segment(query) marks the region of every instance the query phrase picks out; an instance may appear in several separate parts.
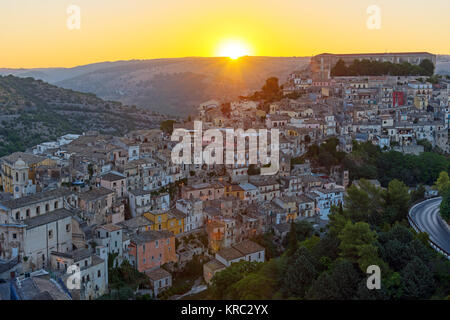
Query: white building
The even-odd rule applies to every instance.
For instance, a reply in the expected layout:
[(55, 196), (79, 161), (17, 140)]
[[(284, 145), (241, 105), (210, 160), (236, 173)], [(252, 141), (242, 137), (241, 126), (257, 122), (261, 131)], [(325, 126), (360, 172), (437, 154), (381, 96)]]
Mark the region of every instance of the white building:
[(90, 300), (98, 298), (106, 293), (108, 288), (108, 282), (107, 251), (105, 247), (100, 246), (96, 248), (99, 255), (93, 254), (87, 249), (78, 249), (68, 253), (54, 252), (51, 255), (51, 266), (53, 271), (61, 273), (64, 280), (67, 283), (71, 281), (74, 289), (69, 289), (73, 298), (78, 300)]
[(176, 202), (176, 209), (182, 212), (186, 215), (185, 221), (184, 232), (187, 232), (201, 228), (204, 226), (203, 206), (203, 202), (197, 199), (189, 200), (181, 199)]
[(121, 261), (123, 254), (123, 232), (122, 227), (114, 224), (106, 224), (96, 228), (94, 236), (94, 240), (97, 246), (102, 246), (106, 248), (108, 254), (117, 254), (119, 259), (116, 261)]
[(332, 205), (337, 206), (342, 203), (343, 203), (344, 199), (343, 200), (344, 194), (344, 190), (339, 188), (333, 189), (315, 189), (310, 192), (307, 196), (314, 198), (316, 206), (316, 209), (322, 220), (328, 220), (328, 216)]

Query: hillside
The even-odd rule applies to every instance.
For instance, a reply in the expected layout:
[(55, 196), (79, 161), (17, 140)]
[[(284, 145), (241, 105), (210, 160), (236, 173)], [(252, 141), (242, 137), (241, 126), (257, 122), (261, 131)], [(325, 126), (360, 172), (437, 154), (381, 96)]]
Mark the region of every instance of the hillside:
[(159, 126), (159, 123), (164, 117), (133, 107), (125, 106), (118, 102), (105, 101), (92, 94), (88, 94), (65, 89), (31, 78), (21, 78), (12, 76), (0, 77), (0, 156), (16, 151), (21, 151), (42, 142), (55, 140), (58, 136), (68, 133), (82, 133), (83, 131), (94, 130), (104, 133), (121, 134), (134, 129), (146, 129)]
[(309, 63), (309, 58), (269, 57), (243, 57), (236, 61), (225, 58), (188, 58), (141, 60), (106, 62), (71, 68), (27, 69), (0, 69), (0, 74), (11, 74), (21, 77), (31, 76), (65, 88), (85, 92), (91, 92), (104, 99), (119, 101), (125, 104), (140, 106), (155, 111), (175, 115), (186, 115), (192, 113), (199, 103), (212, 99), (232, 99), (240, 95), (248, 93), (260, 88), (268, 77), (275, 76), (283, 83), (290, 72), (301, 68)]

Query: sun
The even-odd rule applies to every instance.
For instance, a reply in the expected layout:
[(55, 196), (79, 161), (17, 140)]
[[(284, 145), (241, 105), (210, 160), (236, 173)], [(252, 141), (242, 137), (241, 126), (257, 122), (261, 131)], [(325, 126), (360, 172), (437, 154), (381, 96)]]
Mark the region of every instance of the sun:
[(251, 55), (251, 51), (248, 45), (242, 41), (238, 40), (227, 40), (222, 42), (219, 46), (217, 53), (218, 56), (223, 57), (228, 57), (231, 59), (235, 60), (243, 56)]

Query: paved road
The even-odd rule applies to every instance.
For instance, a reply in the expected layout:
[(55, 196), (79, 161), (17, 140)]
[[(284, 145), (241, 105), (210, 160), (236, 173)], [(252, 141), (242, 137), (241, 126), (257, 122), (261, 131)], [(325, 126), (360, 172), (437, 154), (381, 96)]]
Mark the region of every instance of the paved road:
[(439, 198), (435, 198), (424, 201), (416, 205), (411, 209), (410, 214), (411, 219), (416, 223), (420, 230), (429, 234), (431, 240), (433, 241), (450, 254), (450, 232), (447, 228), (442, 220), (439, 215), (439, 206), (443, 198)]

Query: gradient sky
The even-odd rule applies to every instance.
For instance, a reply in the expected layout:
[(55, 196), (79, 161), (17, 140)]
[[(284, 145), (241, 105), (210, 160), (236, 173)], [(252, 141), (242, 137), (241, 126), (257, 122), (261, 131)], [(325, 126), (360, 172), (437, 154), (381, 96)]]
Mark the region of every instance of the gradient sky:
[[(325, 52), (336, 53), (414, 51), (427, 51), (438, 54), (450, 54), (450, 0), (245, 0), (23, 0), (0, 0), (0, 67), (69, 67), (96, 62), (106, 61), (194, 56), (216, 56), (221, 42), (231, 39), (244, 42), (251, 51), (251, 55), (274, 56), (308, 56)], [(66, 11), (71, 3), (81, 7), (81, 30), (69, 30), (66, 25), (68, 15)], [(366, 26), (368, 15), (365, 10), (371, 5), (378, 5), (381, 9), (381, 30), (369, 30)]]

